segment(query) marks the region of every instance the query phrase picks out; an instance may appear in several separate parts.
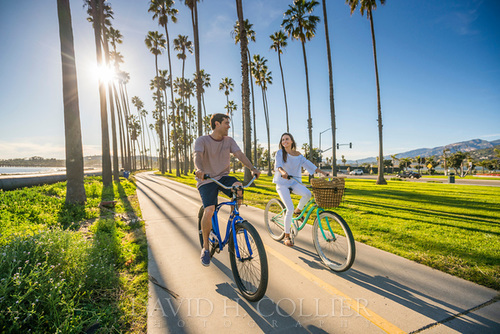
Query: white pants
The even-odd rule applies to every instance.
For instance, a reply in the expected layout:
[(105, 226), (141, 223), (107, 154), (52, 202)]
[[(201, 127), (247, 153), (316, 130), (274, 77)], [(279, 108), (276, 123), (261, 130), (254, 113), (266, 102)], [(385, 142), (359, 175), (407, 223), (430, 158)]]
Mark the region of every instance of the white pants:
[(294, 182), (291, 186), (283, 186), (277, 185), (276, 190), (278, 193), (287, 210), (285, 217), (285, 233), (290, 233), (291, 224), (293, 215), (294, 207), (291, 197), (290, 188), (294, 191), (292, 192), (302, 197), (301, 198), (297, 207), (297, 208), (301, 210), (303, 209), (311, 197), (311, 192), (302, 184), (298, 182)]

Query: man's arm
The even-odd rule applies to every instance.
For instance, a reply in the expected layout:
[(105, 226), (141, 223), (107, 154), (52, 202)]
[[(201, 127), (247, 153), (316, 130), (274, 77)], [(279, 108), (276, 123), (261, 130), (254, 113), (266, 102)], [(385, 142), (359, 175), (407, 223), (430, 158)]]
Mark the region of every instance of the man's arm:
[(234, 153), (233, 153), (235, 157), (239, 159), (243, 164), (246, 167), (252, 171), (257, 177), (259, 176), (261, 172), (256, 168), (253, 166), (251, 162), (241, 150)]
[(205, 179), (203, 178), (204, 174), (202, 160), (202, 152), (198, 151), (195, 151), (194, 154), (194, 164), (196, 172), (195, 173), (197, 178), (201, 180)]

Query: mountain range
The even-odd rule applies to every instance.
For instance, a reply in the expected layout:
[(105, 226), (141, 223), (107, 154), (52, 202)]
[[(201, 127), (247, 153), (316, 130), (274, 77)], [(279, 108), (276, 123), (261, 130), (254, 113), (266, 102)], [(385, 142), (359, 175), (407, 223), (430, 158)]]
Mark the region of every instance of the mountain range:
[[(500, 139), (493, 141), (488, 141), (480, 139), (472, 139), (474, 140), (465, 141), (432, 148), (421, 148), (409, 151), (396, 154), (397, 159), (410, 157), (411, 158), (418, 156), (422, 157), (437, 156), (441, 156), (444, 149), (449, 149), (451, 154), (458, 151), (469, 152), (478, 150), (489, 149), (494, 147), (500, 145)], [(357, 160), (357, 164), (368, 163), (373, 163), (377, 161), (376, 157), (370, 157), (363, 159)], [(383, 157), (386, 159), (391, 159), (392, 156), (388, 155)], [(348, 163), (355, 163), (355, 161), (348, 161)]]

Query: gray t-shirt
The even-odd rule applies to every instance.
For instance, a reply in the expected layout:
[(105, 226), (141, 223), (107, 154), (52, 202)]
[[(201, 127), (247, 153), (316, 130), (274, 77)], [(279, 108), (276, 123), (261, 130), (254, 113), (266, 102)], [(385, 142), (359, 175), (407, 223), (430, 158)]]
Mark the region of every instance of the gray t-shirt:
[[(194, 148), (194, 152), (201, 152), (201, 162), (202, 166), (198, 166), (207, 174), (211, 177), (217, 180), (224, 176), (228, 175), (230, 171), (230, 153), (241, 151), (234, 139), (230, 137), (226, 136), (220, 141), (213, 139), (209, 134), (196, 139)], [(197, 178), (197, 188), (205, 184), (212, 182), (211, 180), (201, 180)]]

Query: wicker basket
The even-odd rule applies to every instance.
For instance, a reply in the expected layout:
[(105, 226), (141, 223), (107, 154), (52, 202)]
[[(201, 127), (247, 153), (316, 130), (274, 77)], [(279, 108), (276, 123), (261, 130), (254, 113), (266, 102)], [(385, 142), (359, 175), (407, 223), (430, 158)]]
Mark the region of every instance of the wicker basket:
[(341, 201), (344, 194), (345, 186), (345, 178), (332, 178), (331, 181), (324, 178), (311, 178), (311, 183), (313, 191), (317, 205), (323, 208), (329, 208), (338, 207)]

